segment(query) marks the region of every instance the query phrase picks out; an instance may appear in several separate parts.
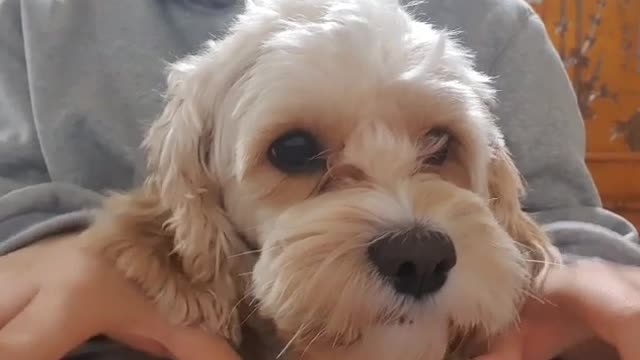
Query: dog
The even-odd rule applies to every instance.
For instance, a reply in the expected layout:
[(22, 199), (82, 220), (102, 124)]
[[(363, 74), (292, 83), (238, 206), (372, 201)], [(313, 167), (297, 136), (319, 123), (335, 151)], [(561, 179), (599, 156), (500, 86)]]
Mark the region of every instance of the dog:
[(536, 290), (536, 283), (555, 256), (549, 240), (539, 226), (520, 208), (525, 189), (491, 110), (497, 104), (491, 79), (475, 69), (473, 55), (457, 41), (456, 34), (416, 20), (411, 7), (389, 0), (253, 0), (222, 39), (208, 42), (201, 51), (169, 66), (166, 108), (148, 130), (144, 143), (150, 171), (144, 184), (129, 192), (110, 195), (86, 236), (175, 323), (200, 326), (229, 340), (246, 359), (442, 359), (464, 353), (475, 342), (485, 342), (515, 322), (524, 299)]

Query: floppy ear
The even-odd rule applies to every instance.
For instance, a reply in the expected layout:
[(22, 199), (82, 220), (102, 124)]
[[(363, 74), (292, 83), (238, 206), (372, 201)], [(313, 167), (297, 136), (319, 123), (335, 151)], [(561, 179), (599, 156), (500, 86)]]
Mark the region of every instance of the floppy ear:
[(214, 119), (208, 111), (198, 104), (197, 93), (198, 79), (189, 78), (192, 74), (188, 64), (175, 65), (169, 77), (168, 101), (161, 116), (152, 125), (144, 142), (148, 155), (149, 173), (145, 186), (151, 188), (158, 193), (160, 204), (171, 212), (166, 225), (174, 234), (174, 252), (180, 257), (183, 269), (193, 281), (200, 282), (224, 276), (226, 258), (231, 252), (229, 236), (233, 235), (233, 230), (223, 211), (221, 193), (216, 175), (210, 168), (210, 151), (212, 147)]
[[(218, 175), (212, 169), (210, 160), (215, 120), (211, 111), (199, 99), (205, 93), (211, 93), (209, 86), (214, 86), (199, 74), (199, 63), (211, 58), (214, 44), (210, 42), (207, 54), (188, 58), (172, 66), (171, 72), (168, 77), (167, 103), (162, 114), (152, 125), (144, 142), (148, 156), (149, 174), (145, 186), (157, 194), (160, 207), (168, 210), (169, 215), (165, 224), (167, 230), (172, 233), (172, 252), (178, 257), (182, 270), (192, 284), (202, 284), (215, 294), (215, 300), (219, 309), (219, 317), (235, 317), (233, 306), (239, 298), (228, 257), (233, 253), (232, 245), (237, 243), (232, 225), (225, 215)], [(222, 323), (228, 323), (227, 319), (216, 319)]]
[(522, 208), (520, 200), (524, 193), (525, 185), (505, 145), (501, 143), (495, 145), (489, 171), (489, 189), (492, 210), (495, 216), (502, 226), (515, 241), (520, 244), (520, 248), (527, 258), (530, 272), (534, 281), (543, 274), (549, 264), (555, 261), (556, 256), (550, 241), (542, 229)]
[(213, 332), (221, 334), (237, 345), (240, 340), (240, 324), (236, 308), (240, 285), (233, 276), (229, 255), (239, 243), (233, 228), (224, 211), (218, 177), (211, 168), (210, 160), (214, 127), (210, 102), (199, 101), (203, 93), (211, 94), (211, 83), (199, 71), (200, 65), (212, 56), (210, 47), (207, 54), (188, 58), (172, 66), (168, 79), (167, 103), (162, 114), (151, 126), (144, 142), (148, 157), (149, 175), (141, 188), (126, 194), (111, 196), (106, 203), (106, 209), (89, 231), (93, 242), (96, 237), (103, 239), (105, 253), (128, 278), (136, 282), (164, 313), (177, 323), (202, 326)]

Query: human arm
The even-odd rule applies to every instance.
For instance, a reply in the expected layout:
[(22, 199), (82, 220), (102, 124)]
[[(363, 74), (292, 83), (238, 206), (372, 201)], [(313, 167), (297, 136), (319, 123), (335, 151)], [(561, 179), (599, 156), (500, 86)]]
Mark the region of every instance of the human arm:
[(30, 79), (24, 40), (20, 0), (2, 0), (0, 4), (0, 155), (0, 226), (0, 255), (4, 254), (32, 243), (45, 236), (61, 232), (77, 230), (90, 223), (92, 216), (91, 210), (99, 205), (101, 197), (98, 193), (72, 184), (53, 183), (49, 175), (46, 160), (42, 153), (39, 135), (32, 112), (33, 106), (30, 90)]
[[(547, 284), (538, 295), (544, 302), (532, 298), (525, 307), (518, 327), (512, 330), (498, 343), (493, 343), (495, 354), (486, 360), (547, 360), (572, 346), (582, 344), (596, 337), (618, 347), (625, 359), (639, 358), (637, 344), (622, 339), (640, 336), (637, 302), (629, 307), (630, 314), (621, 315), (616, 309), (628, 299), (640, 299), (640, 290), (637, 286), (640, 276), (640, 250), (637, 230), (626, 220), (616, 214), (602, 208), (598, 195), (584, 162), (585, 152), (585, 132), (575, 96), (561, 60), (550, 42), (542, 22), (532, 10), (519, 1), (511, 1), (512, 5), (520, 3), (521, 18), (526, 18), (511, 36), (494, 62), (491, 75), (496, 77), (500, 101), (496, 110), (508, 144), (528, 185), (528, 194), (524, 203), (526, 210), (536, 217), (562, 253), (566, 266), (552, 265)], [(595, 261), (602, 258), (608, 262)]]
[[(80, 344), (97, 335), (106, 335), (131, 346), (148, 352), (181, 360), (196, 360), (205, 357), (218, 360), (239, 359), (223, 338), (213, 337), (200, 330), (170, 324), (135, 287), (127, 281), (92, 249), (91, 240), (82, 234), (71, 233), (47, 239), (7, 255), (0, 262), (0, 358), (19, 360), (50, 360), (59, 359)], [(123, 356), (126, 351), (101, 354), (112, 360), (119, 353)]]
[(507, 1), (505, 7), (510, 4), (517, 8), (512, 16), (522, 19), (498, 52), (490, 70), (490, 75), (495, 77), (499, 103), (495, 110), (516, 164), (527, 183), (527, 195), (524, 201), (525, 210), (531, 213), (544, 227), (567, 261), (587, 257), (596, 257), (619, 263), (640, 265), (640, 248), (638, 244), (638, 233), (630, 223), (616, 214), (602, 208), (598, 194), (585, 163), (585, 132), (575, 95), (561, 60), (549, 39), (542, 21), (527, 5), (520, 1)]
[[(617, 264), (605, 261), (595, 261), (591, 259), (582, 259), (569, 266), (552, 268), (542, 287), (543, 298), (530, 300), (522, 311), (520, 323), (491, 344), (491, 353), (476, 360), (548, 360), (563, 353), (563, 359), (596, 360), (617, 359), (610, 349), (606, 348), (591, 340), (595, 337), (602, 340), (618, 353), (620, 360), (634, 360), (640, 358), (640, 344), (637, 340), (640, 335), (640, 267)], [(587, 351), (581, 350), (586, 344), (593, 345)]]
[[(73, 182), (57, 182), (50, 173), (34, 112), (38, 99), (33, 99), (31, 89), (38, 86), (38, 79), (31, 78), (33, 69), (28, 66), (28, 52), (24, 46), (27, 24), (23, 23), (23, 2), (16, 0), (0, 0), (0, 359), (58, 359), (67, 352), (77, 348), (67, 358), (75, 360), (137, 360), (149, 357), (112, 342), (92, 341), (87, 346), (77, 347), (93, 335), (105, 333), (140, 350), (157, 350), (158, 342), (173, 350), (182, 359), (194, 359), (196, 352), (210, 354), (228, 350), (228, 346), (195, 330), (170, 326), (161, 316), (150, 311), (153, 307), (123, 278), (116, 276), (111, 268), (102, 263), (98, 254), (83, 251), (77, 247), (74, 235), (50, 242), (52, 237), (79, 232), (93, 222), (93, 210), (100, 206), (102, 196), (98, 191)], [(61, 139), (60, 143), (50, 144), (49, 149), (74, 148), (74, 143)], [(143, 342), (126, 337), (133, 332), (147, 335)], [(139, 316), (138, 330), (131, 329), (129, 320)], [(87, 172), (82, 166), (75, 166), (78, 173)], [(36, 322), (30, 314), (39, 313)], [(148, 349), (147, 340), (155, 344)], [(88, 314), (87, 309), (100, 310)], [(120, 321), (106, 323), (108, 319)]]

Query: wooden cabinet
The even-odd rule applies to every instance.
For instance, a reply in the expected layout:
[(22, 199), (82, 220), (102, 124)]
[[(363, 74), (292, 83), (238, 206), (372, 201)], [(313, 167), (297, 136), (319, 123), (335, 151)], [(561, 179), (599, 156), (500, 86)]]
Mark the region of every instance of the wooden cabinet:
[(606, 207), (626, 217), (640, 229), (640, 0), (536, 0), (531, 3), (544, 22), (550, 37), (563, 60), (576, 92), (587, 132), (587, 162)]

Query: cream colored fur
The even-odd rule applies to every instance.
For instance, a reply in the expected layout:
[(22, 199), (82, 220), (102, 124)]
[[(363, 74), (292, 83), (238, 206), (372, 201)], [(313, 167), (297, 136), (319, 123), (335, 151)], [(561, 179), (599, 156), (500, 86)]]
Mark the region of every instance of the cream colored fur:
[[(279, 352), (291, 359), (408, 359), (439, 360), (454, 350), (468, 350), (467, 340), (485, 341), (515, 321), (524, 296), (534, 290), (533, 281), (553, 255), (544, 233), (520, 208), (523, 186), (491, 114), (494, 91), (487, 77), (473, 69), (473, 57), (455, 41), (452, 35), (415, 20), (393, 0), (265, 0), (251, 2), (225, 39), (208, 43), (201, 52), (171, 66), (165, 111), (150, 128), (145, 143), (149, 161), (149, 177), (143, 186), (129, 193), (111, 196), (87, 236), (176, 323), (197, 325), (225, 336), (249, 359), (273, 359)], [(436, 227), (450, 235), (459, 258), (443, 288), (425, 301), (416, 302), (396, 294), (367, 261), (366, 246), (388, 228), (414, 223)], [(265, 155), (274, 139), (292, 129), (304, 129), (317, 136), (326, 148), (326, 172), (291, 177), (274, 168)], [(433, 128), (447, 129), (453, 139), (450, 157), (443, 166), (424, 165), (437, 144), (424, 139)]]

